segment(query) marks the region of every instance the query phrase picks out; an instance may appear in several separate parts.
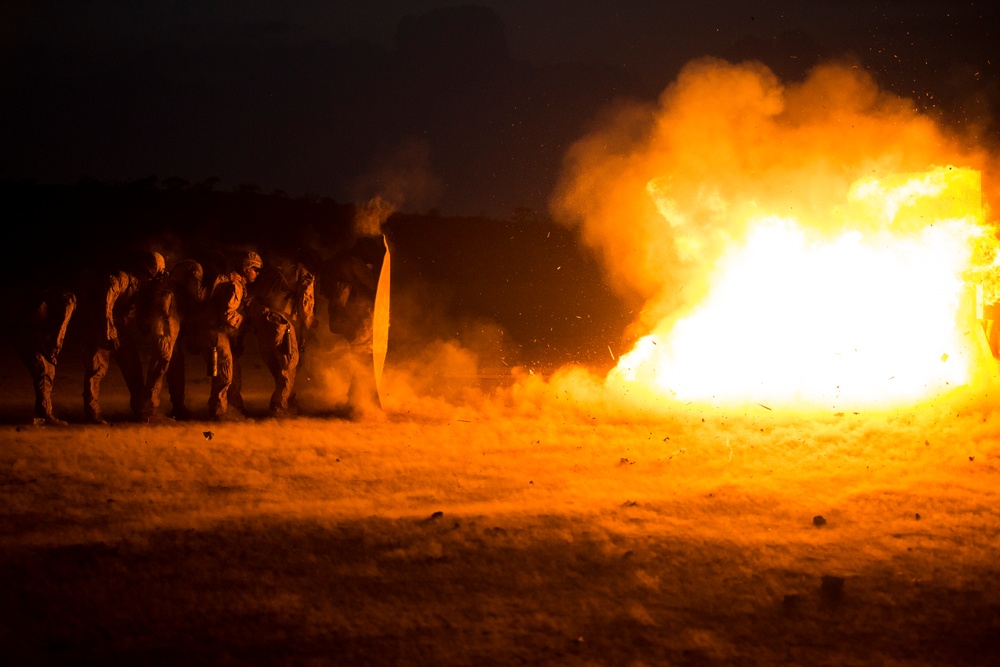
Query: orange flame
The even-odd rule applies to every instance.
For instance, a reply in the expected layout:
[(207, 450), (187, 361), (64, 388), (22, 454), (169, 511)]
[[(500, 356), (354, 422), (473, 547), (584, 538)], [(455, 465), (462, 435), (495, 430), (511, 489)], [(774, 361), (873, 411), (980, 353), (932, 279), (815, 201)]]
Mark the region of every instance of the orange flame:
[(879, 91), (869, 76), (852, 67), (833, 65), (818, 66), (803, 83), (785, 86), (759, 63), (735, 65), (709, 59), (689, 64), (656, 105), (622, 107), (571, 149), (553, 207), (559, 218), (582, 227), (583, 237), (601, 254), (613, 285), (645, 301), (633, 332), (642, 335), (604, 382), (632, 397), (734, 404), (752, 402), (806, 407), (871, 405), (886, 406), (921, 400), (971, 382), (984, 367), (982, 326), (976, 320), (976, 287), (984, 287), (995, 298), (996, 231), (986, 221), (981, 174), (991, 161), (987, 153), (946, 132), (902, 99)]
[(688, 316), (675, 322), (665, 321), (626, 355), (608, 377), (609, 384), (626, 384), (685, 400), (739, 403), (848, 405), (897, 403), (919, 399), (969, 382), (978, 359), (968, 291), (962, 277), (972, 262), (973, 242), (984, 230), (978, 171), (947, 168), (889, 183), (869, 179), (855, 183), (849, 193), (852, 204), (845, 212), (855, 217), (856, 228), (829, 239), (792, 219), (766, 216), (752, 220), (746, 243), (723, 254), (710, 278), (710, 294)]

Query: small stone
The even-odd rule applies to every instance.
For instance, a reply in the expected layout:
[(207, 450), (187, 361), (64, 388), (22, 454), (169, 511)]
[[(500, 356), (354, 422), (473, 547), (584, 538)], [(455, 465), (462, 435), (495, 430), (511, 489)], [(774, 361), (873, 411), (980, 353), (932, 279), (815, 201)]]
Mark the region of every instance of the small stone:
[(821, 580), (821, 593), (824, 599), (830, 602), (838, 602), (843, 596), (843, 590), (845, 581), (843, 577), (828, 575), (824, 575)]
[(795, 614), (799, 612), (801, 605), (801, 596), (797, 594), (786, 594), (783, 599), (782, 606), (784, 613), (789, 614)]
[(822, 515), (817, 515), (813, 517), (813, 522), (814, 526), (819, 527), (825, 526), (827, 523), (826, 519)]

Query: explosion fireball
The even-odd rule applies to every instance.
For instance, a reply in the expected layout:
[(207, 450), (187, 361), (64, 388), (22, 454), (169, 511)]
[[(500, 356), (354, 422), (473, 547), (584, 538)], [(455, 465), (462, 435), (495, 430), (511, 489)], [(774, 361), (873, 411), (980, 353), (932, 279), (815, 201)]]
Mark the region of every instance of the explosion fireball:
[[(810, 403), (836, 406), (911, 401), (967, 383), (981, 360), (964, 275), (972, 258), (973, 242), (983, 234), (977, 171), (941, 168), (891, 186), (872, 179), (856, 183), (849, 191), (850, 200), (865, 211), (848, 206), (852, 220), (870, 219), (830, 240), (812, 232), (817, 228), (787, 217), (765, 216), (751, 222), (744, 245), (727, 249), (712, 272), (710, 292), (691, 314), (642, 338), (633, 351), (622, 357), (609, 380), (618, 383), (636, 383), (683, 400), (698, 399), (729, 402)], [(871, 229), (882, 219), (883, 227), (867, 235), (859, 229)], [(933, 208), (954, 208), (934, 214)]]
[(605, 378), (605, 386), (634, 400), (843, 409), (913, 403), (965, 386), (996, 369), (980, 323), (983, 302), (994, 298), (996, 234), (983, 201), (982, 172), (988, 160), (895, 97), (883, 93), (860, 71), (839, 64), (819, 67), (801, 84), (783, 86), (764, 66), (705, 60), (691, 64), (662, 96), (655, 112), (625, 108), (574, 148), (555, 209), (582, 226), (584, 237), (598, 249), (621, 288), (639, 292), (646, 304), (631, 333), (637, 341)]

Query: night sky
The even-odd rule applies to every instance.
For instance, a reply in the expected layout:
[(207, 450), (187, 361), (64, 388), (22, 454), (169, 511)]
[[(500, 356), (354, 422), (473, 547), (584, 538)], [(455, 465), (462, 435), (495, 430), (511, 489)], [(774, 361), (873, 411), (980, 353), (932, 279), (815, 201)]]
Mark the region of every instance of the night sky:
[(254, 185), (263, 193), (315, 194), (348, 203), (380, 194), (403, 211), (509, 218), (517, 208), (546, 212), (564, 153), (607, 104), (623, 99), (654, 100), (688, 60), (708, 55), (733, 60), (760, 59), (785, 80), (800, 80), (811, 65), (829, 59), (847, 59), (871, 72), (883, 88), (913, 99), (916, 106), (958, 128), (974, 127), (984, 146), (996, 144), (999, 95), (996, 28), (1000, 9), (988, 2), (701, 2), (697, 3), (499, 0), (475, 4), (408, 0), (373, 2), (246, 2), (234, 0), (39, 2), (6, 2), (0, 10), (0, 179), (72, 184), (84, 177), (118, 183), (154, 177), (183, 185), (214, 181), (221, 190)]

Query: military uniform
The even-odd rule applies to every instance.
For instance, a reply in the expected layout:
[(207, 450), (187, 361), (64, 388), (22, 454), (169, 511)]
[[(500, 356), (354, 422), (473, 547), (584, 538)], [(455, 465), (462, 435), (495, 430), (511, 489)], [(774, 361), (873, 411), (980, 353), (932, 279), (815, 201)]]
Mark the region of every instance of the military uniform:
[(48, 288), (24, 297), (21, 307), (16, 310), (17, 317), (8, 330), (15, 350), (32, 377), (35, 398), (34, 413), (34, 425), (65, 425), (65, 422), (55, 417), (53, 412), (52, 393), (56, 367), (70, 320), (77, 306), (77, 297), (71, 290)]
[(304, 351), (306, 331), (316, 325), (314, 310), (314, 277), (299, 263), (292, 268), (287, 277), (279, 269), (272, 267), (265, 268), (254, 284), (250, 312), (261, 358), (274, 379), (275, 387), (269, 402), (269, 413), (276, 418), (287, 415), (294, 392), (296, 373)]
[(143, 418), (147, 420), (154, 419), (158, 415), (163, 383), (167, 384), (172, 406), (171, 416), (178, 419), (190, 419), (190, 411), (185, 404), (185, 353), (199, 311), (205, 299), (204, 274), (201, 264), (192, 258), (177, 263), (157, 281), (151, 292), (150, 329), (152, 336), (152, 353), (144, 387)]
[(229, 407), (245, 415), (241, 390), (242, 374), (239, 358), (242, 354), (247, 324), (245, 317), (251, 296), (249, 288), (263, 264), (257, 253), (247, 253), (242, 259), (240, 272), (232, 272), (221, 275), (215, 281), (207, 298), (205, 310), (207, 333), (206, 363), (212, 371), (210, 393), (208, 401), (209, 417), (217, 421), (230, 417)]
[(343, 336), (350, 345), (351, 353), (349, 362), (350, 386), (348, 392), (348, 404), (353, 409), (381, 408), (374, 368), (374, 313), (380, 273), (386, 252), (385, 238), (381, 235), (360, 236), (350, 248), (335, 255), (327, 265), (322, 277), (321, 292), (328, 300), (328, 324), (331, 332)]
[(144, 383), (138, 343), (141, 335), (141, 312), (143, 308), (142, 300), (148, 297), (147, 287), (151, 279), (163, 271), (163, 258), (157, 253), (151, 253), (148, 266), (143, 267), (144, 273), (123, 271), (111, 274), (98, 297), (97, 307), (104, 309), (90, 333), (90, 350), (85, 369), (83, 395), (86, 420), (96, 423), (105, 423), (99, 403), (100, 385), (110, 366), (110, 359), (114, 357), (122, 373), (130, 395), (130, 406), (135, 418), (141, 418)]

